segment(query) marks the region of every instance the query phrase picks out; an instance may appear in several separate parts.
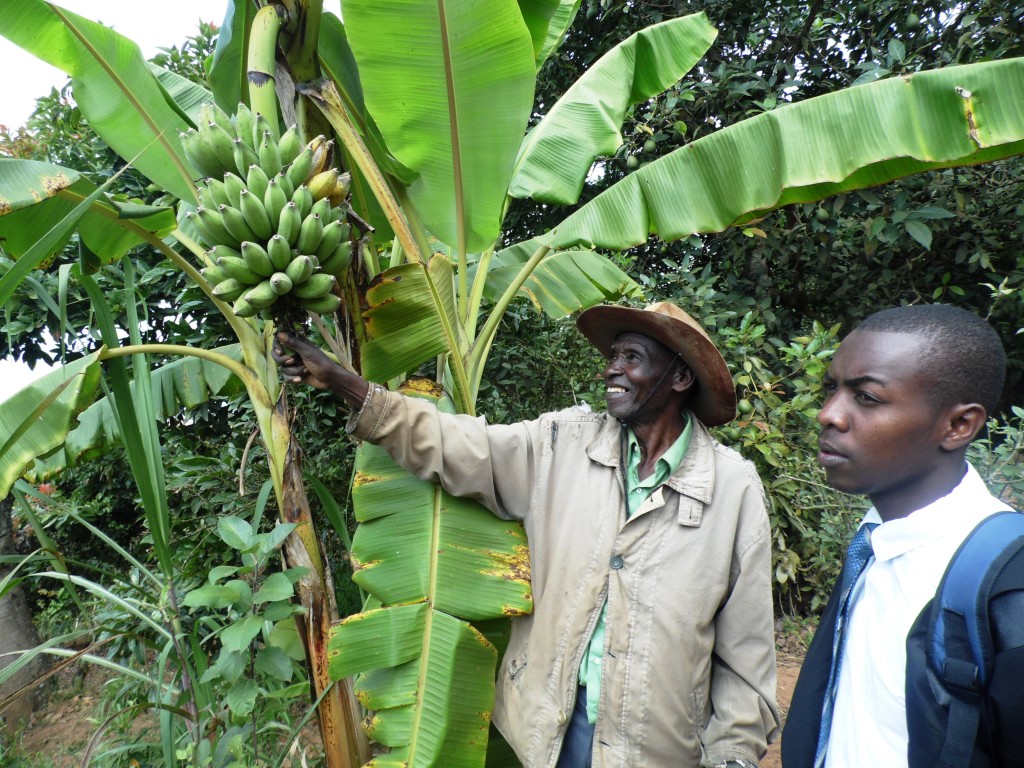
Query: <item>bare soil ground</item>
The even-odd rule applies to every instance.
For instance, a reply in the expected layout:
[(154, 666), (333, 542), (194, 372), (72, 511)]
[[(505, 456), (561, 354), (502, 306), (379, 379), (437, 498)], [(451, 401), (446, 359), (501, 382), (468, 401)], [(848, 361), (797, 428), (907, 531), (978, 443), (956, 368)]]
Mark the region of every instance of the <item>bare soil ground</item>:
[[(81, 672), (67, 671), (62, 673), (43, 707), (37, 711), (22, 732), (19, 751), (26, 766), (46, 766), (50, 768), (73, 768), (81, 764), (82, 755), (100, 724), (98, 712), (105, 680), (104, 670), (89, 666)], [(783, 721), (787, 712), (808, 639), (803, 633), (783, 634), (780, 627), (777, 643), (778, 698)], [(778, 741), (769, 748), (767, 756), (761, 761), (761, 768), (781, 768)]]

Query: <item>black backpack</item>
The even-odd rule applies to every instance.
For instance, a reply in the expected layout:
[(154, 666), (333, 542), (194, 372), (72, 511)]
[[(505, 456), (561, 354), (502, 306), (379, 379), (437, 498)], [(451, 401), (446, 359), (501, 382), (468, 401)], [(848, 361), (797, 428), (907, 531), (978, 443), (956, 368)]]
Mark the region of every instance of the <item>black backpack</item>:
[(908, 768), (1024, 768), (1024, 513), (1006, 512), (992, 515), (979, 523), (957, 551), (947, 569), (934, 598), (925, 606), (907, 638), (906, 706), (909, 741)]

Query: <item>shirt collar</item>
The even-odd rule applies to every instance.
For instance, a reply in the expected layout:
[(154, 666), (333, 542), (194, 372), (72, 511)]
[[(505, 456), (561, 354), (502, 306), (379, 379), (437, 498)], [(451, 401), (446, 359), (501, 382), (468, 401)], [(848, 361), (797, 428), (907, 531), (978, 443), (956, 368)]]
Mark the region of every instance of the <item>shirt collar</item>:
[[(1010, 508), (992, 496), (979, 474), (970, 463), (966, 463), (966, 472), (960, 483), (948, 494), (902, 518), (885, 522), (872, 533), (871, 542), (876, 560), (882, 561), (892, 559), (917, 548), (955, 534), (961, 538), (983, 518), (994, 511)], [(879, 514), (873, 506), (864, 517), (863, 523), (883, 523)]]
[(692, 433), (692, 420), (688, 418), (685, 426), (678, 438), (674, 442), (657, 461), (654, 472), (642, 481), (638, 479), (638, 471), (641, 460), (641, 453), (638, 441), (632, 429), (628, 429), (627, 456), (627, 484), (629, 488), (644, 487), (653, 487), (662, 483), (674, 472), (681, 462), (688, 449)]

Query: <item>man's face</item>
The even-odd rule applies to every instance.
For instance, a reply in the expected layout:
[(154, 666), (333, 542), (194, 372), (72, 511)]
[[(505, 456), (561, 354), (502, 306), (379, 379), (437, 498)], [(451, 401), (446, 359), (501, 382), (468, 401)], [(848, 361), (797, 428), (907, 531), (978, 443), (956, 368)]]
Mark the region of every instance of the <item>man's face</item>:
[(937, 409), (928, 401), (928, 381), (916, 363), (924, 345), (918, 334), (855, 331), (843, 341), (836, 353), (825, 380), (826, 399), (817, 418), (821, 426), (818, 458), (832, 487), (850, 494), (867, 494), (886, 520), (903, 516), (943, 495), (946, 467), (942, 441), (949, 428), (948, 409)]
[(692, 375), (685, 366), (675, 365), (675, 355), (661, 344), (653, 339), (637, 333), (623, 333), (616, 338), (602, 376), (606, 384), (605, 397), (608, 413), (617, 419), (624, 420), (632, 425), (652, 422), (668, 409), (678, 410), (681, 406), (680, 394), (692, 385)]

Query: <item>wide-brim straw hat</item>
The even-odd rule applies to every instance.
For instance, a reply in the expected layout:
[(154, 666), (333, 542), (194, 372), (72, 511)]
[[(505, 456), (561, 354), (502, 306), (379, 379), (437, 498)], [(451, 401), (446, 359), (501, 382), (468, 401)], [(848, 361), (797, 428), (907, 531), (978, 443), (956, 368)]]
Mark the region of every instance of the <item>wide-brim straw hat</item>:
[(654, 339), (678, 354), (693, 373), (699, 385), (687, 404), (701, 422), (707, 426), (716, 426), (732, 421), (736, 412), (736, 395), (731, 375), (721, 354), (704, 330), (689, 314), (669, 302), (658, 302), (639, 309), (615, 305), (596, 306), (581, 313), (577, 319), (577, 325), (582, 334), (606, 357), (610, 354), (612, 344), (618, 335), (628, 332), (641, 334)]

